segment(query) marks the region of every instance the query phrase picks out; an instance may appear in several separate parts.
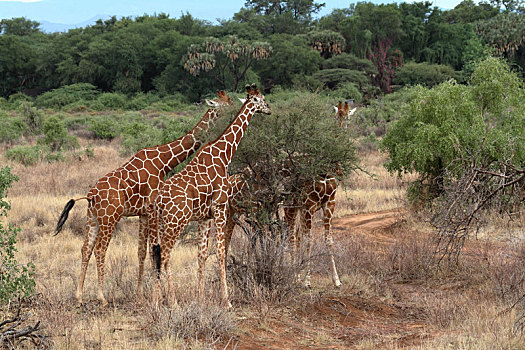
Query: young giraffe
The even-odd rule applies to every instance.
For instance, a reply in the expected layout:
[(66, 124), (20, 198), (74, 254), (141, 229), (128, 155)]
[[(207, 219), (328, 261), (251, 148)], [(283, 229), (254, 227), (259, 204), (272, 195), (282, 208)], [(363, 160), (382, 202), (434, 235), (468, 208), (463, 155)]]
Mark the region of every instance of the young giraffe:
[[(247, 98), (238, 114), (223, 134), (214, 141), (205, 145), (185, 168), (164, 183), (159, 192), (154, 204), (150, 209), (150, 221), (153, 225), (149, 232), (158, 244), (152, 248), (158, 272), (163, 266), (168, 278), (168, 297), (174, 297), (170, 271), (170, 254), (173, 247), (185, 226), (192, 220), (215, 219), (217, 250), (223, 301), (226, 305), (231, 306), (228, 300), (228, 292), (226, 283), (224, 229), (227, 219), (230, 185), (227, 173), (228, 167), (237, 148), (254, 113), (258, 112), (270, 115), (271, 111), (264, 98), (256, 86), (246, 86)], [(204, 284), (204, 268), (206, 257), (206, 249), (201, 245), (198, 252), (199, 272), (199, 297), (203, 298)], [(201, 226), (203, 236), (207, 234), (206, 223)]]
[(139, 267), (137, 290), (137, 294), (140, 298), (142, 294), (142, 279), (147, 248), (147, 207), (155, 198), (166, 174), (190, 156), (201, 146), (206, 130), (218, 119), (221, 105), (234, 103), (223, 91), (218, 91), (219, 101), (206, 101), (212, 108), (208, 109), (204, 116), (191, 131), (173, 142), (143, 149), (138, 152), (126, 163), (98, 180), (93, 188), (88, 192), (87, 196), (70, 200), (66, 205), (57, 224), (55, 235), (59, 233), (76, 201), (83, 199), (88, 199), (87, 222), (88, 230), (81, 251), (82, 258), (81, 269), (76, 295), (77, 302), (82, 304), (83, 286), (89, 260), (94, 248), (97, 266), (98, 282), (98, 298), (104, 307), (107, 303), (103, 291), (105, 254), (116, 225), (123, 216), (139, 216), (139, 245), (138, 249)]

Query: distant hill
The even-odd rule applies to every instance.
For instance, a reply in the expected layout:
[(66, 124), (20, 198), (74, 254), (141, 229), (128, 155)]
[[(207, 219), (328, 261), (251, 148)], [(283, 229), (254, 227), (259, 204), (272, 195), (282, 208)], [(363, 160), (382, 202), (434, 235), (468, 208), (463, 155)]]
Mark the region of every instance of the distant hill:
[(60, 32), (65, 32), (71, 29), (80, 28), (95, 24), (98, 19), (104, 20), (102, 21), (112, 18), (108, 15), (97, 15), (85, 21), (78, 23), (70, 24), (66, 24), (56, 23), (45, 21), (38, 21), (40, 24), (40, 28), (43, 32), (47, 33)]

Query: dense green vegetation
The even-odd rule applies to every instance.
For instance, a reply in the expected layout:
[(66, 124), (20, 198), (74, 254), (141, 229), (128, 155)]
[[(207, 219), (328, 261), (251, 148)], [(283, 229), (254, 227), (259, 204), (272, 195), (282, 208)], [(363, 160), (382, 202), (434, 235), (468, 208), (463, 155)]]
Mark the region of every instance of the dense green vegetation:
[[(468, 79), (474, 61), (482, 59), (491, 50), (507, 59), (517, 67), (525, 68), (525, 22), (522, 0), (483, 2), (479, 4), (466, 0), (451, 10), (442, 10), (426, 2), (391, 4), (356, 3), (317, 19), (313, 19), (323, 5), (312, 0), (284, 1), (249, 0), (232, 18), (214, 25), (185, 14), (175, 20), (164, 14), (99, 21), (94, 25), (61, 33), (46, 34), (40, 31), (38, 23), (24, 18), (4, 19), (0, 20), (0, 96), (7, 98), (20, 92), (30, 95), (39, 95), (35, 105), (47, 108), (62, 107), (77, 103), (80, 110), (85, 104), (95, 109), (110, 106), (114, 108), (143, 107), (153, 103), (165, 104), (164, 96), (176, 94), (178, 101), (197, 101), (217, 89), (238, 90), (247, 82), (258, 82), (268, 91), (277, 85), (289, 87), (340, 89), (345, 98), (363, 99), (392, 90), (392, 83), (402, 85), (422, 82), (429, 86), (440, 82), (449, 77)], [(67, 97), (70, 92), (82, 90), (82, 102)], [(52, 97), (43, 92), (59, 89)], [(110, 91), (113, 95), (99, 95)]]
[(4, 222), (8, 212), (11, 209), (10, 204), (7, 200), (7, 193), (13, 182), (18, 181), (18, 177), (12, 174), (10, 167), (0, 167), (0, 262), (0, 305), (4, 305), (21, 297), (26, 297), (34, 293), (35, 283), (34, 278), (34, 265), (30, 263), (26, 265), (18, 264), (15, 258), (17, 235), (20, 230), (10, 224), (5, 224)]

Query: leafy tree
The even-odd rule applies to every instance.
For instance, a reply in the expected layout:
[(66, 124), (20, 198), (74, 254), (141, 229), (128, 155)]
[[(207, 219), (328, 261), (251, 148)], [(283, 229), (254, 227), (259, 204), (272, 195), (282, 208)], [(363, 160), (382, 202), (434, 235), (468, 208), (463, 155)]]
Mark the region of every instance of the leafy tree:
[(395, 71), (394, 83), (402, 85), (415, 85), (420, 84), (429, 87), (436, 85), (450, 79), (455, 78), (457, 81), (458, 75), (450, 66), (444, 65), (430, 64), (425, 62), (419, 63), (410, 62), (405, 64), (404, 66)]
[(309, 27), (312, 21), (312, 16), (319, 11), (324, 5), (324, 3), (316, 3), (312, 0), (247, 0), (245, 4), (246, 8), (239, 13), (234, 19), (241, 19), (256, 22), (259, 26), (260, 32), (271, 34), (282, 33), (295, 34), (303, 32)]
[(202, 72), (210, 72), (213, 77), (220, 83), (222, 88), (229, 86), (230, 81), (234, 91), (237, 91), (239, 84), (245, 77), (248, 71), (254, 62), (258, 60), (264, 60), (268, 58), (272, 51), (272, 47), (266, 42), (250, 42), (241, 40), (234, 36), (231, 36), (221, 39), (210, 37), (200, 44), (191, 45), (188, 49), (188, 54), (184, 61), (184, 68), (196, 77)]
[(274, 85), (280, 85), (284, 87), (291, 87), (293, 84), (293, 79), (298, 76), (307, 76), (312, 74), (318, 70), (321, 59), (319, 53), (311, 49), (307, 43), (304, 37), (285, 34), (274, 34), (268, 38), (270, 44), (273, 49), (273, 53), (267, 60), (256, 65), (256, 70), (264, 84), (265, 87), (270, 87)]
[(21, 91), (26, 87), (34, 72), (34, 68), (32, 64), (32, 60), (34, 53), (30, 45), (24, 41), (22, 37), (11, 35), (0, 35), (0, 95), (6, 97), (13, 93)]
[(477, 156), (486, 161), (498, 159), (511, 160), (514, 165), (521, 167), (525, 159), (525, 149), (522, 140), (525, 129), (523, 118), (525, 110), (521, 101), (524, 96), (523, 84), (515, 73), (511, 72), (504, 62), (491, 57), (478, 65), (473, 74), (469, 85), (460, 85), (452, 81), (445, 82), (431, 89), (419, 86), (414, 88), (415, 96), (407, 109), (382, 140), (381, 147), (390, 156), (386, 166), (389, 171), (398, 173), (415, 172), (419, 173), (423, 179), (437, 183), (442, 190), (444, 182), (461, 175), (464, 171), (461, 166), (455, 165), (471, 164), (471, 157)]
[(320, 52), (321, 56), (325, 58), (329, 58), (335, 55), (341, 54), (343, 51), (345, 46), (345, 42), (344, 38), (340, 33), (328, 30), (323, 30), (321, 31), (313, 31), (307, 34), (308, 42), (311, 47)]
[(20, 18), (4, 19), (0, 20), (0, 34), (7, 35), (11, 35), (22, 36), (29, 35), (40, 31), (38, 28), (41, 25), (38, 22), (29, 20), (23, 17), (18, 17)]
[[(0, 220), (0, 304), (6, 304), (20, 297), (27, 297), (34, 293), (35, 282), (34, 281), (34, 265), (30, 263), (23, 265), (19, 264), (15, 258), (16, 248), (16, 238), (19, 230), (10, 224), (4, 224), (5, 220)], [(13, 182), (18, 181), (18, 176), (11, 174), (10, 167), (2, 167), (0, 170), (0, 218), (5, 219), (10, 208), (10, 204), (6, 200), (7, 193)]]
[(513, 12), (505, 12), (485, 21), (479, 22), (477, 26), (477, 31), (483, 38), (486, 43), (492, 48), (506, 57), (511, 58), (519, 48), (524, 48), (525, 38), (525, 14), (520, 14)]

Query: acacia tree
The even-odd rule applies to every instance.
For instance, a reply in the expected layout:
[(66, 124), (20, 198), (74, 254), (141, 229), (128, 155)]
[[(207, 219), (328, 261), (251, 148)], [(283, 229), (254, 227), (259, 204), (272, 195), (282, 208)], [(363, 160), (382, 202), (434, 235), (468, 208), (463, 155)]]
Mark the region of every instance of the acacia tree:
[(434, 193), (434, 201), (432, 222), (439, 230), (437, 251), (441, 259), (445, 256), (457, 259), (464, 240), (468, 235), (470, 226), (481, 218), (480, 213), (486, 208), (496, 208), (503, 212), (514, 205), (519, 198), (512, 195), (512, 190), (521, 191), (525, 180), (525, 144), (523, 140), (525, 133), (525, 108), (522, 103), (525, 93), (523, 83), (504, 61), (490, 57), (478, 64), (468, 85), (459, 85), (452, 81), (443, 83), (431, 89), (420, 87), (415, 88), (416, 93), (409, 107), (383, 139), (381, 147), (390, 156), (386, 166), (389, 171), (398, 173), (413, 172), (420, 174), (422, 180), (417, 183), (439, 183), (439, 190)]
[(255, 61), (268, 59), (272, 51), (272, 47), (266, 42), (251, 42), (242, 40), (235, 36), (228, 36), (222, 39), (211, 37), (205, 39), (202, 43), (190, 45), (188, 49), (187, 56), (183, 60), (184, 68), (196, 77), (202, 72), (209, 72), (220, 85), (225, 89), (232, 81), (233, 90), (236, 91), (240, 83), (245, 78), (246, 74)]

